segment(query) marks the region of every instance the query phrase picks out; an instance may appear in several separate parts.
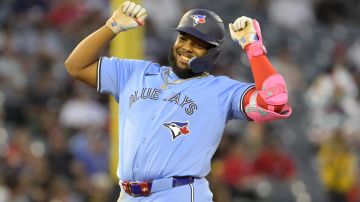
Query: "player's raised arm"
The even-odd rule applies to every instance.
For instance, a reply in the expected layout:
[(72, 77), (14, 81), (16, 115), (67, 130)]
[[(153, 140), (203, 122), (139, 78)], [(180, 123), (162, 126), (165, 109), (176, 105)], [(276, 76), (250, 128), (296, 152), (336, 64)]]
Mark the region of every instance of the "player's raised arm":
[(96, 84), (97, 64), (101, 53), (105, 47), (115, 36), (121, 32), (144, 25), (147, 14), (146, 10), (139, 5), (129, 1), (126, 1), (121, 5), (106, 22), (106, 24), (96, 31), (91, 34), (79, 43), (66, 60), (65, 65), (68, 72), (72, 77), (78, 80), (88, 84), (96, 88)]
[(288, 104), (288, 95), (284, 78), (275, 70), (266, 56), (266, 50), (263, 44), (261, 32), (259, 23), (254, 19), (243, 16), (229, 24), (230, 33), (233, 40), (239, 43), (247, 55), (249, 59), (252, 71), (256, 85), (256, 89), (251, 90), (246, 93), (245, 98), (241, 106), (245, 106), (246, 115), (251, 119), (257, 122), (262, 122), (286, 118), (290, 116), (292, 112), (291, 108)]

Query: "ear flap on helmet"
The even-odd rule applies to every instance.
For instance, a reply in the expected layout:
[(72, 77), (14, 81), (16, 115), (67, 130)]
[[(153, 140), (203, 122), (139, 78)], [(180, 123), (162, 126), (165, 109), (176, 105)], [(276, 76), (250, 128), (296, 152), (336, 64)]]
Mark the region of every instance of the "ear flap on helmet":
[(206, 71), (208, 71), (213, 68), (217, 60), (219, 55), (220, 55), (220, 51), (221, 47), (219, 45), (218, 47), (211, 48), (207, 54), (201, 57), (195, 57), (190, 59), (188, 63), (189, 66), (194, 73), (200, 73)]

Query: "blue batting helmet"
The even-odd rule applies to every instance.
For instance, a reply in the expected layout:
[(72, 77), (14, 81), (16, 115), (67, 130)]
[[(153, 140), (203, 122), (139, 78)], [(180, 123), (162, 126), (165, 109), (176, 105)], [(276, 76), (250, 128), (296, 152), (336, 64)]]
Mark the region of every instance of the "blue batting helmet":
[(215, 64), (217, 59), (220, 54), (221, 47), (224, 41), (224, 25), (222, 19), (218, 15), (211, 11), (204, 9), (193, 9), (184, 14), (178, 25), (176, 29), (177, 31), (186, 33), (191, 35), (214, 46), (214, 47), (209, 50), (207, 54), (201, 57), (191, 59), (189, 62), (189, 66), (193, 72), (197, 73), (207, 71), (211, 69)]

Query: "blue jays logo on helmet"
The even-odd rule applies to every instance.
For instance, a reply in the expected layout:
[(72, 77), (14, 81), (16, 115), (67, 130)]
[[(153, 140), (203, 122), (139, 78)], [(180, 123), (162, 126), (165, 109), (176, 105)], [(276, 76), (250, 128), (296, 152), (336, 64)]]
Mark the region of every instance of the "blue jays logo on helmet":
[(193, 19), (193, 26), (195, 26), (199, 24), (203, 24), (207, 21), (205, 20), (206, 16), (204, 15), (199, 15), (195, 14), (197, 15), (193, 15), (189, 16)]
[(184, 122), (172, 121), (173, 122), (163, 123), (164, 127), (165, 125), (171, 132), (172, 136), (172, 140), (174, 140), (178, 137), (182, 135), (188, 135), (190, 132), (189, 128), (189, 124), (188, 121)]

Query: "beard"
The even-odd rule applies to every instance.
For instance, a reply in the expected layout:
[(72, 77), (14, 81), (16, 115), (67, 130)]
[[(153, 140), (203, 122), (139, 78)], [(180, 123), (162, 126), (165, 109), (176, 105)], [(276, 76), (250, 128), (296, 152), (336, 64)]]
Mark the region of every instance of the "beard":
[(174, 53), (174, 47), (172, 47), (169, 54), (168, 58), (169, 62), (169, 66), (171, 67), (173, 72), (180, 78), (184, 79), (193, 77), (198, 76), (202, 74), (203, 74), (203, 72), (197, 73), (193, 72), (189, 67), (185, 69), (184, 68), (180, 68), (177, 64)]

